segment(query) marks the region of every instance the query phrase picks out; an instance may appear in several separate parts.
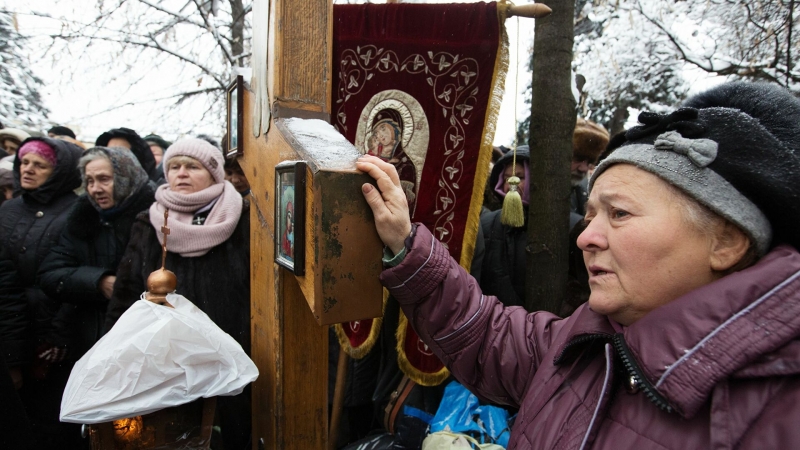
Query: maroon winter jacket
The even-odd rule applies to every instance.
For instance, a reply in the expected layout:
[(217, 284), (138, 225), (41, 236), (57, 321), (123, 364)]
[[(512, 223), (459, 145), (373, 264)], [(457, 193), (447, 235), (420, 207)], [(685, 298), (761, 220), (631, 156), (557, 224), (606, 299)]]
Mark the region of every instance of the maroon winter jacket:
[(482, 295), (477, 283), (450, 256), (421, 224), (403, 263), (382, 273), (381, 280), (411, 319), (418, 334), (447, 365), (460, 382), (486, 400), (520, 408), (508, 449), (784, 449), (800, 447), (800, 258), (796, 249), (784, 246), (776, 248), (753, 267), (722, 278), (658, 308), (617, 334), (606, 318), (583, 306), (565, 320), (548, 313), (527, 313), (522, 307), (505, 307), (495, 298)]

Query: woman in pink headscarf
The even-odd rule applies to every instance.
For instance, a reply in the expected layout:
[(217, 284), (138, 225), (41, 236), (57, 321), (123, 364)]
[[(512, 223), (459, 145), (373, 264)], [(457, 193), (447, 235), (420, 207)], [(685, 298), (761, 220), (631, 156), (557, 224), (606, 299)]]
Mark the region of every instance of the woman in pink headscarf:
[[(13, 183), (15, 197), (3, 203), (0, 209), (0, 244), (3, 248), (5, 262), (16, 268), (19, 284), (24, 288), (27, 305), (22, 317), (0, 317), (0, 348), (10, 369), (11, 378), (17, 387), (33, 427), (28, 444), (29, 448), (74, 448), (81, 443), (79, 426), (58, 423), (61, 396), (74, 360), (69, 354), (71, 329), (65, 325), (70, 309), (53, 300), (40, 289), (36, 278), (37, 272), (45, 257), (57, 244), (71, 208), (78, 198), (72, 191), (82, 183), (77, 165), (82, 153), (81, 148), (67, 141), (45, 138), (29, 138), (20, 145), (13, 166)], [(0, 285), (3, 291), (9, 286)]]

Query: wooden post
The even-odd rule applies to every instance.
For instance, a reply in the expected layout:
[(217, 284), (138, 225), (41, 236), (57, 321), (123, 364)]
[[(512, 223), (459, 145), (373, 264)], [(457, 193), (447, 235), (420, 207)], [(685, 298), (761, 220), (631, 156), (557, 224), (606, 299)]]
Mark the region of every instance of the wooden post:
[[(252, 357), (261, 372), (253, 387), (253, 449), (324, 449), (327, 443), (328, 408), (327, 401), (328, 328), (319, 326), (310, 312), (296, 278), (290, 273), (274, 264), (274, 238), (276, 231), (274, 220), (274, 168), (279, 162), (298, 158), (295, 152), (273, 123), (266, 135), (253, 137), (251, 114), (254, 98), (251, 92), (244, 92), (244, 154), (241, 165), (251, 185), (251, 307)], [(269, 89), (274, 121), (282, 117), (328, 118), (331, 93), (332, 3), (328, 0), (270, 0)], [(254, 34), (267, 31), (254, 29)]]

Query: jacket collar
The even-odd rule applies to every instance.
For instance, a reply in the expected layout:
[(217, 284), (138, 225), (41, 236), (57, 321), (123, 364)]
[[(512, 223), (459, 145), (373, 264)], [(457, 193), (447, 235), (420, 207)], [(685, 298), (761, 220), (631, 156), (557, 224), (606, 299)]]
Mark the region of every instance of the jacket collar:
[(733, 377), (753, 377), (796, 374), (800, 373), (800, 321), (800, 253), (788, 246), (781, 246), (772, 251), (754, 266), (730, 275), (689, 293), (655, 310), (624, 330), (624, 340), (647, 381), (684, 417), (692, 417), (704, 404), (719, 381)]
[(590, 310), (587, 303), (583, 303), (571, 316), (572, 321), (569, 329), (565, 337), (558, 346), (554, 359), (554, 364), (561, 365), (569, 362), (590, 344), (599, 340), (609, 341), (614, 334), (614, 330), (607, 317), (596, 313)]

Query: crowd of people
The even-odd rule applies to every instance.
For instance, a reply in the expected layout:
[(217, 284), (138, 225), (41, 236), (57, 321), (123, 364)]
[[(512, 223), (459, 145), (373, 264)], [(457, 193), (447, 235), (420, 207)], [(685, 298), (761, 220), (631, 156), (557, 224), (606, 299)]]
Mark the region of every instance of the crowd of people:
[[(165, 208), (171, 210), (170, 226), (173, 231), (166, 265), (178, 275), (178, 291), (196, 304), (250, 353), (248, 182), (235, 160), (225, 160), (223, 149), (210, 137), (186, 138), (170, 143), (155, 134), (143, 138), (131, 128), (115, 128), (100, 135), (92, 148), (78, 141), (69, 127), (51, 127), (46, 136), (31, 136), (23, 130), (6, 128), (0, 130), (4, 151), (9, 154), (0, 161), (0, 180), (5, 194), (0, 211), (0, 365), (3, 417), (14, 433), (3, 433), (3, 448), (58, 449), (89, 449), (89, 441), (82, 436), (79, 425), (58, 422), (62, 395), (73, 364), (109, 330), (120, 316), (146, 289), (146, 276), (161, 266), (162, 228)], [(241, 395), (223, 398), (216, 404), (223, 446), (230, 449), (250, 448), (250, 395), (247, 389)], [(223, 293), (213, 287), (225, 285)]]
[[(639, 125), (614, 136), (593, 121), (577, 119), (571, 166), (569, 295), (557, 314), (524, 309), (527, 228), (505, 224), (499, 206), (518, 182), (523, 209), (528, 205), (531, 156), (527, 146), (495, 150), (472, 268), (465, 272), (424, 225), (411, 223), (405, 188), (395, 166), (378, 156), (362, 155), (356, 166), (377, 181), (361, 187), (386, 250), (381, 280), (390, 294), (378, 343), (364, 358), (350, 361), (339, 449), (420, 449), (445, 387), (411, 386), (403, 398), (410, 409), (383, 422), (406, 378), (398, 366), (395, 331), (402, 311), (423, 341), (463, 384), (484, 402), (512, 410), (510, 448), (789, 448), (797, 442), (800, 392), (800, 233), (800, 99), (770, 84), (728, 83), (694, 96), (668, 114), (641, 113)], [(58, 422), (59, 403), (72, 366), (143, 293), (148, 275), (162, 265), (164, 211), (170, 210), (170, 235), (166, 266), (178, 276), (177, 292), (190, 299), (250, 354), (249, 184), (240, 166), (208, 135), (169, 142), (157, 135), (142, 136), (127, 127), (103, 132), (90, 147), (80, 142), (69, 128), (58, 126), (37, 137), (18, 129), (0, 128), (1, 149), (10, 155), (0, 160), (0, 345), (0, 419), (20, 432), (4, 437), (7, 448), (84, 449), (89, 445), (75, 425)], [(247, 388), (239, 396), (218, 398), (217, 415), (222, 449), (251, 449), (251, 393)], [(330, 337), (332, 362), (338, 352), (336, 338)]]

